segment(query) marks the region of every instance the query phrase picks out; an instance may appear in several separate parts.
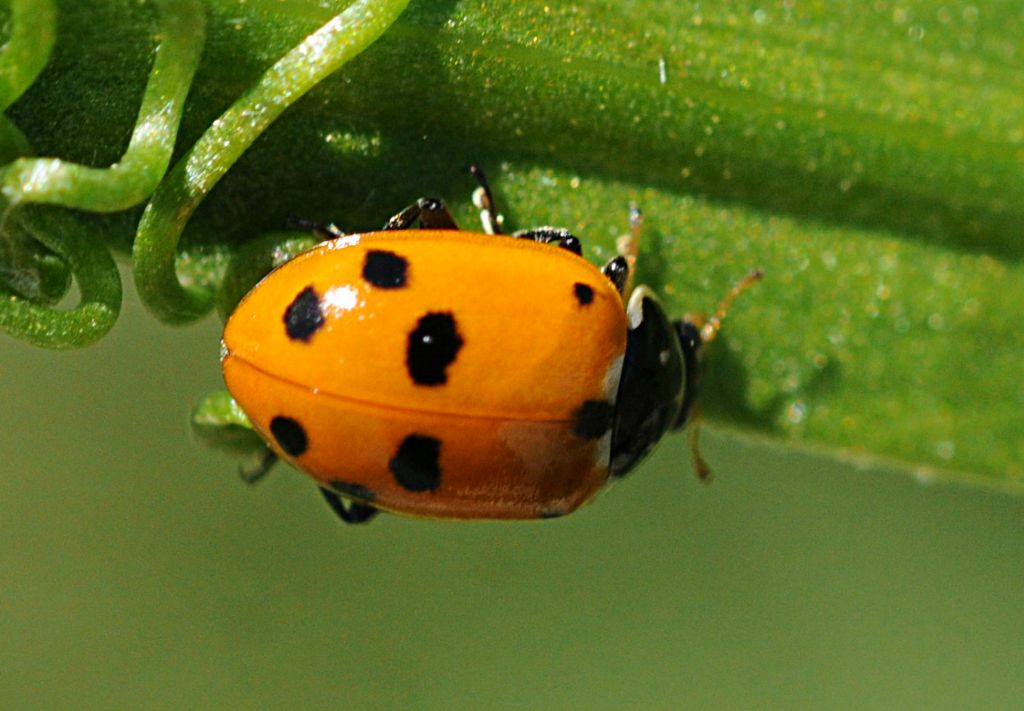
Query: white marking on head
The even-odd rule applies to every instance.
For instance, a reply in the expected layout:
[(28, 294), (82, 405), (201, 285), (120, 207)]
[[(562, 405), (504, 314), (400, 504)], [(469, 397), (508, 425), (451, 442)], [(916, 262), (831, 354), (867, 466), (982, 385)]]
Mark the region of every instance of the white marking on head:
[(647, 287), (642, 285), (635, 288), (632, 292), (627, 303), (626, 312), (630, 330), (634, 330), (640, 326), (643, 320), (643, 300), (646, 298), (653, 298), (653, 292)]

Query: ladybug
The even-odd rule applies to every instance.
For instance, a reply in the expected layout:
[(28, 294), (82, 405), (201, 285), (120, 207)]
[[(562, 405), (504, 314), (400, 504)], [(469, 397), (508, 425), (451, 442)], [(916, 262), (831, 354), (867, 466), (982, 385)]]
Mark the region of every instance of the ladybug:
[[(755, 271), (733, 290), (712, 320), (670, 319), (648, 287), (629, 288), (639, 232), (639, 213), (633, 209), (631, 236), (621, 241), (619, 253), (600, 270), (582, 257), (580, 239), (561, 228), (541, 227), (504, 235), (486, 178), (474, 167), (480, 186), (474, 196), (484, 228), (482, 233), (460, 230), (442, 200), (423, 198), (390, 219), (381, 231), (345, 235), (332, 226), (314, 227), (331, 238), (272, 271), (246, 295), (228, 319), (223, 335), (222, 368), (228, 390), (272, 451), (260, 475), (278, 456), (312, 477), (335, 512), (346, 523), (361, 523), (384, 511), (415, 516), (463, 519), (537, 519), (566, 515), (636, 467), (665, 433), (683, 428), (695, 410), (702, 347), (715, 336), (729, 301), (761, 274)], [(693, 448), (699, 473), (707, 473)]]

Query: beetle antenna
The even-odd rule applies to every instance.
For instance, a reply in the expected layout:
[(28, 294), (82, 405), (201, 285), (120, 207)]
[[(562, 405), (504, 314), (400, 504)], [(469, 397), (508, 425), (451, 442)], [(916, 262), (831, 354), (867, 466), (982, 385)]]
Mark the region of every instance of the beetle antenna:
[(729, 309), (734, 300), (738, 296), (763, 277), (763, 270), (755, 269), (745, 276), (740, 282), (735, 285), (719, 304), (714, 315), (710, 317), (701, 329), (701, 344), (707, 344), (714, 340)]
[(472, 164), (468, 168), (480, 186), (473, 192), (472, 199), (474, 204), (480, 211), (480, 219), (485, 233), (493, 235), (500, 234), (504, 218), (497, 212), (492, 190), (482, 169), (476, 164)]

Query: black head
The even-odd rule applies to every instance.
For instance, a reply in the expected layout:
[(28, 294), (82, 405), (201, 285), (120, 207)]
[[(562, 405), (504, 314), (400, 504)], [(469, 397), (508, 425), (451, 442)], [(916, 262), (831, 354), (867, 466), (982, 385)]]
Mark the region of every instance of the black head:
[[(647, 455), (666, 432), (683, 425), (695, 394), (697, 355), (700, 343), (699, 331), (695, 336), (670, 320), (651, 291), (642, 286), (634, 290), (626, 307), (629, 327), (622, 373), (616, 401), (611, 453), (611, 475), (617, 477), (625, 475)], [(680, 338), (690, 339), (685, 345)]]

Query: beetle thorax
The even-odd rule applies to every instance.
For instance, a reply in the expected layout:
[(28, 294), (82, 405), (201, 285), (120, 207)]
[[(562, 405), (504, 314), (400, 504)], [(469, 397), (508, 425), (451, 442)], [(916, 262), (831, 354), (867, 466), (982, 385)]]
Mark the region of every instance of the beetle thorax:
[(629, 326), (626, 351), (616, 403), (616, 412), (613, 430), (610, 474), (617, 477), (623, 476), (638, 464), (677, 420), (682, 407), (686, 374), (680, 345), (675, 329), (654, 295), (647, 287), (640, 286), (631, 293), (627, 308)]

